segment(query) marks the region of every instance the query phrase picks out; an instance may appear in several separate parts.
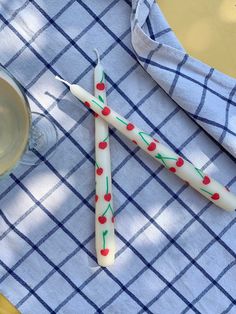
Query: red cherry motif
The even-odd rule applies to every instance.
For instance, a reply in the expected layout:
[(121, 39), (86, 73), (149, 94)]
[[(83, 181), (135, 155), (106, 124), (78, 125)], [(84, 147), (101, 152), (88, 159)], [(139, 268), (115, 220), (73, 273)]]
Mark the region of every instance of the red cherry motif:
[(99, 197), (97, 196), (99, 195), (95, 195), (95, 202), (97, 202)]
[(217, 193), (215, 193), (210, 197), (214, 200), (218, 200), (220, 197), (221, 196)]
[(176, 166), (178, 167), (182, 167), (184, 163), (184, 161), (180, 156), (176, 162)]
[(111, 193), (108, 193), (104, 195), (104, 197), (105, 201), (109, 202), (111, 199)]
[(97, 175), (100, 175), (98, 176), (102, 175), (103, 172), (103, 168), (100, 167), (99, 169), (98, 167), (96, 171)]
[(107, 142), (100, 142), (98, 146), (99, 146), (100, 149), (105, 149), (107, 146)]
[(109, 251), (109, 249), (107, 248), (105, 249), (101, 249), (100, 251), (101, 255), (106, 256), (108, 255)]
[(103, 91), (105, 88), (105, 84), (101, 82), (99, 83), (97, 83), (96, 87), (98, 90)]
[(105, 117), (106, 116), (110, 114), (110, 108), (106, 106), (105, 106), (102, 111), (102, 113)]
[(170, 171), (174, 173), (176, 172), (176, 169), (174, 167), (170, 167), (169, 170)]
[(134, 140), (132, 140), (133, 143), (137, 145), (137, 142)]
[(89, 108), (90, 108), (90, 103), (87, 101), (85, 101), (84, 105)]
[(105, 216), (99, 216), (98, 219), (99, 223), (102, 224), (106, 223), (107, 219)]
[(95, 111), (94, 113), (94, 117), (97, 118), (99, 116)]
[(112, 223), (116, 222), (115, 221), (115, 217), (113, 215), (111, 219)]
[(126, 127), (127, 130), (130, 131), (134, 129), (134, 125), (132, 123), (128, 123), (128, 125)]
[(208, 185), (211, 181), (209, 177), (208, 176), (204, 176), (202, 183), (205, 185)]
[(151, 142), (148, 147), (147, 149), (150, 151), (154, 151), (155, 150), (157, 145), (156, 144), (155, 142)]

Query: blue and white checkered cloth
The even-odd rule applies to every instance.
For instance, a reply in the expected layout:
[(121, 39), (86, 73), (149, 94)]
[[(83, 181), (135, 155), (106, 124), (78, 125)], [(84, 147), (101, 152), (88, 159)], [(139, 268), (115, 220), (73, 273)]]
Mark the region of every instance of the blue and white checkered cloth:
[(0, 291), (12, 301), (23, 314), (63, 313), (67, 314), (84, 313), (130, 314), (143, 313), (165, 314), (192, 313), (214, 314), (223, 313), (236, 313), (236, 291), (235, 287), (236, 269), (236, 223), (235, 213), (226, 213), (212, 204), (129, 142), (115, 130), (111, 130), (111, 143), (114, 201), (116, 216), (117, 255), (115, 264), (108, 268), (99, 268), (96, 263), (94, 237), (94, 118), (68, 91), (62, 84), (54, 80), (55, 73), (93, 92), (93, 70), (96, 59), (92, 48), (97, 47), (107, 74), (108, 90), (108, 101), (115, 110), (129, 118), (140, 127), (157, 136), (166, 144), (236, 192), (235, 139), (236, 128), (235, 89), (236, 81), (185, 54), (159, 9), (153, 0), (128, 1), (62, 0), (0, 0), (0, 61), (24, 86), (33, 111), (43, 112), (54, 122), (59, 132), (58, 148), (51, 159), (31, 167), (20, 166), (6, 179), (0, 182), (0, 256)]

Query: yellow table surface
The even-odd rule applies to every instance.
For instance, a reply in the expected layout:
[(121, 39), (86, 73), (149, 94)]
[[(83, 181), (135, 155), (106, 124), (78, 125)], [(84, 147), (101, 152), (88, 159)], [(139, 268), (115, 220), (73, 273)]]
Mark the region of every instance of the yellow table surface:
[(0, 294), (0, 314), (20, 314), (20, 312), (1, 294)]
[(157, 0), (158, 3), (168, 22), (188, 54), (227, 74), (236, 78), (236, 0), (168, 0)]

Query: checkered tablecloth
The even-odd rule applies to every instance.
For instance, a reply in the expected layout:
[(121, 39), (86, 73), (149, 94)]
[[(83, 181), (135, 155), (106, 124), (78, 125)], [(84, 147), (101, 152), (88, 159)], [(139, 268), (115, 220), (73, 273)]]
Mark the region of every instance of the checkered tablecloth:
[(97, 47), (107, 74), (108, 90), (108, 102), (115, 110), (129, 118), (140, 127), (153, 134), (157, 134), (160, 140), (236, 192), (235, 139), (236, 113), (235, 80), (186, 55), (153, 0), (134, 1), (88, 0), (0, 0), (0, 61), (23, 85), (33, 111), (44, 113), (53, 121), (59, 132), (58, 148), (53, 156), (36, 166), (28, 167), (21, 165), (7, 178), (0, 182), (0, 291), (24, 314), (63, 313), (67, 314), (114, 313), (151, 313), (158, 314), (201, 313), (205, 314), (236, 313), (236, 252), (236, 238), (235, 213), (226, 213), (212, 204), (129, 142), (115, 130), (111, 130), (111, 145), (114, 203), (116, 219), (117, 256), (115, 264), (108, 268), (99, 268), (96, 263), (94, 236), (94, 118), (71, 94), (66, 87), (54, 80), (55, 73), (93, 92), (93, 70), (96, 59), (92, 48)]

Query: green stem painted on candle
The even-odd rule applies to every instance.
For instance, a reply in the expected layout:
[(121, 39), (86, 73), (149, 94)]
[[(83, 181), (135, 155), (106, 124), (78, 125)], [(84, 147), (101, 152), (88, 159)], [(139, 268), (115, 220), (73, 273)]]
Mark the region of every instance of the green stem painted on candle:
[(100, 82), (101, 83), (105, 81), (105, 75), (103, 70), (102, 72), (102, 76)]
[(109, 133), (103, 140), (103, 142), (106, 142), (108, 140), (109, 136)]
[(103, 249), (107, 248), (106, 247), (106, 239), (105, 239), (108, 233), (108, 230), (104, 230), (106, 231), (103, 231), (102, 235), (103, 239)]
[(99, 167), (99, 166), (97, 162), (95, 160), (95, 164), (98, 169)]
[(154, 157), (160, 160), (161, 162), (162, 160), (162, 162), (166, 168), (167, 166), (167, 165), (161, 154), (158, 154)]
[(201, 190), (209, 194), (209, 195), (213, 195), (213, 194), (206, 190), (202, 188), (199, 189)]
[(204, 177), (201, 170), (195, 167), (195, 169), (202, 179)]
[(106, 176), (106, 195), (108, 193), (109, 187), (108, 176)]
[(170, 157), (166, 157), (162, 155), (160, 153), (158, 154), (154, 157), (162, 161), (165, 166), (167, 167), (167, 165), (165, 161), (166, 160), (175, 160), (176, 162), (177, 158)]
[(127, 123), (123, 120), (118, 117), (116, 117), (116, 119), (127, 126)]
[(102, 106), (94, 100), (92, 100), (93, 103), (99, 107), (99, 108), (104, 109), (104, 107)]
[(143, 135), (148, 135), (146, 136), (150, 137), (150, 135), (144, 132), (140, 132), (138, 133), (144, 142), (148, 145), (150, 144), (145, 138)]
[(102, 216), (105, 216), (109, 209), (112, 213), (113, 216), (114, 212), (110, 203), (109, 203), (106, 209), (103, 213)]

